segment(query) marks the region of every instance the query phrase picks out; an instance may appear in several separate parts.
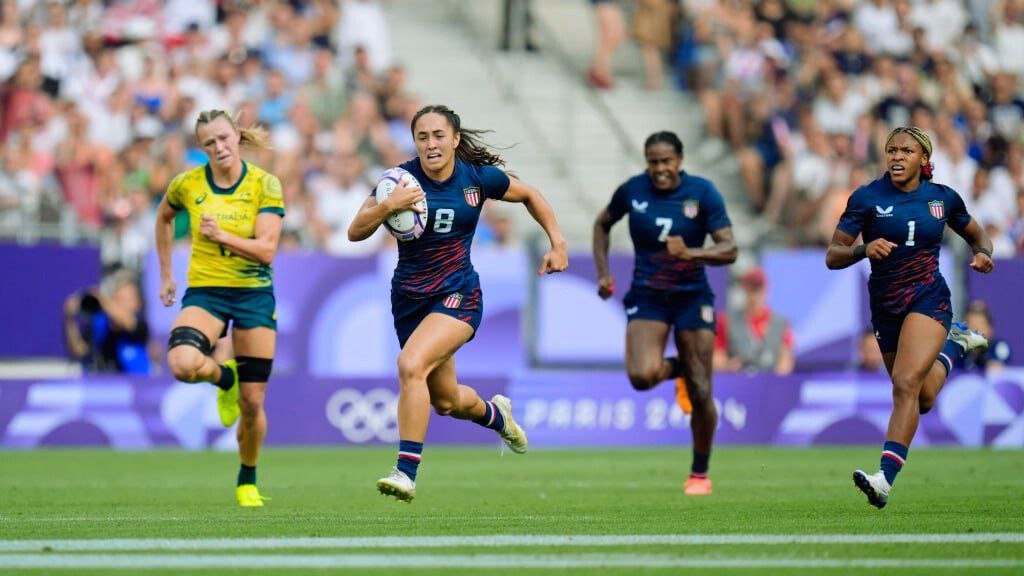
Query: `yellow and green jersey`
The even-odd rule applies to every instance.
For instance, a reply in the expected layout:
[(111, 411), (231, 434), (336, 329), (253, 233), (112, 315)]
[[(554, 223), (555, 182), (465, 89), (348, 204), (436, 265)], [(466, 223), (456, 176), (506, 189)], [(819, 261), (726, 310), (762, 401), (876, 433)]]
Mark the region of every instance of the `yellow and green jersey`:
[(220, 245), (209, 240), (200, 233), (200, 220), (205, 213), (215, 216), (221, 229), (243, 238), (254, 238), (256, 220), (259, 213), (274, 213), (283, 217), (285, 212), (281, 184), (277, 177), (262, 169), (247, 162), (243, 162), (242, 176), (232, 188), (220, 188), (214, 183), (209, 164), (180, 174), (173, 179), (168, 188), (166, 198), (171, 208), (188, 211), (192, 234), (192, 248), (188, 278), (189, 287), (259, 288), (272, 285), (272, 268), (236, 255)]

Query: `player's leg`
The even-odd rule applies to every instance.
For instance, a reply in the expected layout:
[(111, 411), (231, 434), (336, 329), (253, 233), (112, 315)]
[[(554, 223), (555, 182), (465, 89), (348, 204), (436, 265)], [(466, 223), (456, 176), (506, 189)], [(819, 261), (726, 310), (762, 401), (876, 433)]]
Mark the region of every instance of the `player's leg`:
[(715, 335), (712, 330), (705, 328), (677, 330), (675, 334), (676, 345), (680, 355), (680, 366), (693, 408), (691, 416), (691, 429), (693, 436), (693, 458), (690, 476), (684, 487), (687, 494), (698, 495), (711, 494), (711, 484), (708, 478), (709, 461), (718, 417), (717, 409), (714, 403), (712, 383), (712, 363)]
[[(400, 389), (398, 407), (398, 425), (400, 440), (399, 452), (395, 468), (390, 475), (378, 480), (377, 487), (380, 492), (409, 502), (415, 495), (415, 483), (430, 415), (432, 400), (427, 378), (438, 367), (453, 356), (460, 347), (471, 339), (474, 333), (473, 326), (445, 314), (429, 313), (419, 323), (405, 342), (397, 360)], [(449, 409), (452, 398), (438, 399), (439, 411)]]
[(483, 400), (474, 388), (458, 383), (455, 368), (455, 357), (451, 356), (431, 372), (427, 380), (432, 405), (438, 414), (472, 421), (477, 424), (496, 431), (514, 453), (526, 453), (528, 446), (528, 440), (525, 433), (512, 417), (511, 400), (504, 395), (496, 394), (489, 400)]
[(653, 388), (663, 381), (678, 375), (674, 373), (679, 365), (675, 359), (667, 359), (663, 356), (669, 333), (670, 327), (665, 321), (642, 318), (628, 320), (626, 335), (626, 369), (630, 382), (634, 389), (642, 391)]
[(969, 352), (979, 349), (983, 350), (988, 347), (988, 340), (981, 334), (970, 329), (964, 324), (957, 322), (952, 322), (947, 339), (924, 383), (919, 398), (919, 413), (924, 414), (931, 410), (954, 365)]
[(236, 493), (240, 504), (244, 506), (262, 506), (262, 499), (257, 489), (256, 469), (259, 455), (267, 430), (267, 420), (264, 408), (267, 385), (272, 369), (273, 358), (276, 350), (276, 331), (272, 328), (264, 326), (243, 329), (236, 326), (232, 332), (239, 382), (237, 403), (240, 408), (240, 417), (237, 432), (240, 462)]
[(934, 370), (944, 370), (936, 360), (946, 340), (946, 328), (934, 318), (918, 313), (909, 313), (901, 322), (895, 354), (891, 351), (890, 337), (883, 337), (880, 342), (891, 376), (893, 391), (893, 405), (882, 453), (879, 472), (869, 475), (860, 470), (854, 472), (854, 482), (867, 496), (870, 503), (880, 509), (888, 502), (888, 494), (907, 458), (910, 444), (917, 430), (920, 415), (919, 398), (926, 380), (934, 377)]
[(228, 377), (233, 383), (233, 375), (223, 373), (221, 368), (213, 358), (213, 344), (224, 330), (225, 322), (207, 310), (197, 306), (186, 306), (179, 314), (172, 327), (168, 345), (167, 361), (169, 369), (176, 379), (183, 382), (210, 382), (220, 386), (222, 377)]

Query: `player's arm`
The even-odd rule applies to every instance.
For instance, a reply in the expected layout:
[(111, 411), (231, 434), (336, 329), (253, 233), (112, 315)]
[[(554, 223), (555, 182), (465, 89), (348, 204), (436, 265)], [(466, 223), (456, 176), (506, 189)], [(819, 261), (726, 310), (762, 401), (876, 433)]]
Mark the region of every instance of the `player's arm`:
[(559, 272), (565, 270), (568, 266), (567, 243), (562, 233), (554, 212), (549, 203), (537, 189), (525, 184), (516, 178), (509, 178), (509, 186), (501, 200), (524, 204), (531, 216), (542, 228), (548, 236), (551, 248), (544, 257), (538, 274)]
[(174, 238), (174, 220), (179, 210), (170, 205), (166, 195), (159, 202), (156, 216), (155, 231), (155, 238), (160, 270), (161, 287), (160, 292), (160, 300), (166, 306), (174, 305), (176, 288), (172, 268), (172, 250)]
[(994, 267), (992, 256), (993, 245), (991, 240), (983, 228), (979, 225), (975, 219), (971, 218), (967, 225), (961, 230), (954, 229), (970, 246), (974, 255), (970, 263), (971, 268), (983, 273), (987, 273), (992, 271)]
[(283, 217), (279, 214), (271, 212), (258, 213), (255, 225), (253, 238), (244, 238), (221, 229), (216, 220), (215, 216), (208, 214), (203, 215), (200, 224), (200, 232), (207, 238), (233, 254), (242, 258), (268, 266), (272, 263), (277, 251), (283, 223)]
[(865, 258), (880, 260), (886, 258), (897, 245), (883, 238), (878, 238), (867, 244), (861, 244), (853, 246), (856, 238), (841, 230), (837, 229), (829, 246), (826, 255), (826, 264), (828, 268), (833, 270), (846, 268)]
[(712, 232), (713, 246), (697, 248), (687, 247), (681, 236), (670, 236), (666, 238), (666, 247), (669, 253), (677, 258), (701, 264), (716, 266), (732, 264), (737, 259), (738, 251), (733, 235), (731, 227), (724, 227)]
[(598, 280), (598, 294), (602, 299), (606, 299), (613, 295), (615, 290), (614, 278), (609, 271), (608, 257), (610, 242), (610, 228), (622, 217), (616, 218), (606, 206), (598, 215), (594, 222), (592, 238), (592, 249), (594, 262)]
[(347, 235), (349, 240), (353, 242), (361, 241), (370, 237), (392, 213), (407, 209), (411, 209), (419, 213), (423, 213), (421, 207), (415, 205), (426, 196), (419, 186), (411, 186), (403, 179), (386, 199), (378, 203), (375, 194), (368, 197), (350, 224)]

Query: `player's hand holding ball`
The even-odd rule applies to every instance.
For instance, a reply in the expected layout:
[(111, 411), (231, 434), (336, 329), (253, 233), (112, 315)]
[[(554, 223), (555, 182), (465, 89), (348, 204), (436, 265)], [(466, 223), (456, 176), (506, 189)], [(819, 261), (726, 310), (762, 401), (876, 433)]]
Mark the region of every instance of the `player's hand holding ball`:
[(884, 259), (890, 255), (893, 249), (898, 245), (883, 238), (877, 238), (866, 245), (866, 255), (869, 259), (878, 260)]

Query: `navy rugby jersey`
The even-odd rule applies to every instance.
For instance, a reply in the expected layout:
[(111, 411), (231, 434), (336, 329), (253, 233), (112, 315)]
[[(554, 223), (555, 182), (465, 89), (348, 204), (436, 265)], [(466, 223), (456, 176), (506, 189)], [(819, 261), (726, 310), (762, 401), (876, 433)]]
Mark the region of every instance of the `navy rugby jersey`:
[(679, 259), (670, 255), (665, 247), (668, 236), (681, 236), (687, 247), (703, 248), (707, 236), (714, 232), (731, 226), (721, 194), (709, 180), (680, 171), (680, 185), (669, 191), (660, 191), (655, 188), (649, 175), (645, 172), (629, 179), (616, 190), (607, 209), (614, 223), (628, 213), (630, 233), (635, 253), (632, 289), (640, 291), (679, 292), (709, 289), (703, 264)]
[(903, 192), (895, 187), (887, 173), (880, 178), (857, 189), (851, 196), (837, 228), (854, 237), (861, 233), (865, 244), (881, 237), (897, 245), (886, 259), (870, 261), (871, 273), (868, 285), (872, 308), (886, 313), (899, 314), (905, 312), (914, 299), (937, 281), (944, 281), (939, 270), (939, 252), (946, 224), (956, 231), (962, 232), (971, 219), (959, 194), (947, 186), (924, 180), (914, 192)]
[(433, 182), (423, 170), (417, 157), (399, 166), (414, 175), (425, 192), (428, 209), (425, 230), (418, 239), (399, 243), (399, 258), (392, 280), (392, 289), (413, 298), (426, 298), (456, 290), (476, 274), (470, 259), (470, 249), (484, 201), (488, 199), (501, 199), (508, 190), (510, 181), (506, 173), (497, 167), (472, 165), (457, 159), (454, 173), (444, 182)]

